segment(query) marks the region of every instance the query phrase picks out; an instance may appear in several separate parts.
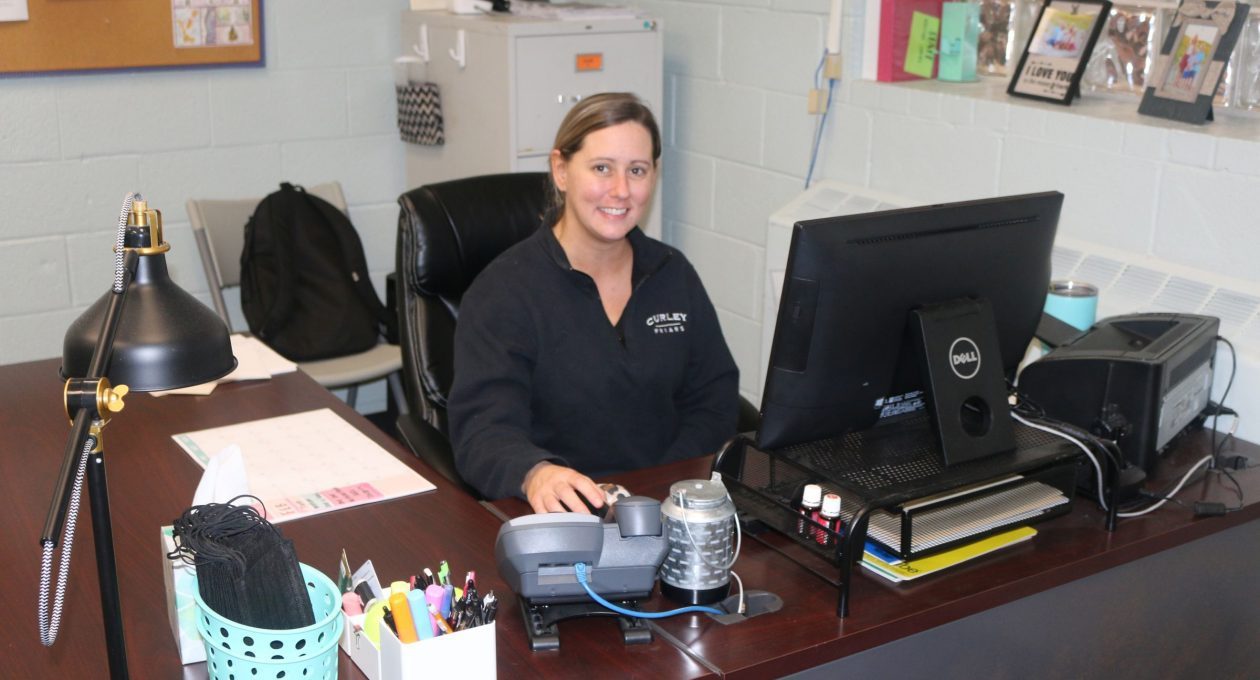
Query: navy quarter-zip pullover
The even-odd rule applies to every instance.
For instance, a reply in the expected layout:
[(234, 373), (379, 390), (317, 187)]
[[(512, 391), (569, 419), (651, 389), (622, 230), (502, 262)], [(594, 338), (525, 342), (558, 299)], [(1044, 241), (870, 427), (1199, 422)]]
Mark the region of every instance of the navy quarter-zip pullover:
[(503, 253), (476, 278), (462, 300), (456, 329), (455, 376), (447, 410), (457, 467), (462, 478), (490, 498), (520, 495), (524, 475), (540, 461), (551, 461), (597, 477), (715, 452), (735, 431), (738, 406), (738, 371), (721, 333), (716, 314), (696, 272), (680, 252), (633, 229), (627, 237), (633, 249), (632, 293), (616, 327), (609, 322), (592, 278), (572, 268), (552, 230), (546, 227)]

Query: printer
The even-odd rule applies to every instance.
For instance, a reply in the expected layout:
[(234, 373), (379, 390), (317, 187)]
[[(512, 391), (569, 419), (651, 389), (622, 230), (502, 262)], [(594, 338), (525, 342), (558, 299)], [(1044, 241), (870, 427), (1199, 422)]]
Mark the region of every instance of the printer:
[(1149, 472), (1168, 443), (1198, 416), (1208, 404), (1212, 384), (1215, 350), (1220, 321), (1214, 317), (1171, 313), (1148, 313), (1108, 317), (1024, 368), (1018, 379), (1019, 392), (1047, 415), (1116, 441), (1127, 462)]

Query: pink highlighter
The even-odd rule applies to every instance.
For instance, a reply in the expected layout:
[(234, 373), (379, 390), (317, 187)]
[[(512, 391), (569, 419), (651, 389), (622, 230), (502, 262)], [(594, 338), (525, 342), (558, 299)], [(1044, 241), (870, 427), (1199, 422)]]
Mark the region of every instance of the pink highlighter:
[[(440, 585), (434, 584), (428, 586), (425, 590), (425, 599), (427, 603), (433, 605), (433, 611), (440, 612), (442, 601), (444, 597), (444, 588)], [(436, 621), (430, 616), (430, 622), (435, 636), (441, 634), (441, 629)]]
[(357, 593), (352, 591), (343, 593), (342, 598), (342, 608), (346, 615), (353, 616), (363, 613), (363, 604)]

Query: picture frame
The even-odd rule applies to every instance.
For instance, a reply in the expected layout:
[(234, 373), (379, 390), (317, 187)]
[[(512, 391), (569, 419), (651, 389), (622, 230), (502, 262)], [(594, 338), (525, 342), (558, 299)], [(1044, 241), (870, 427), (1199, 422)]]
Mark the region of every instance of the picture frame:
[(1080, 82), (1093, 49), (1110, 13), (1112, 3), (1108, 0), (1045, 0), (1030, 37), (1007, 88), (1007, 94), (1067, 105), (1080, 94)]
[(1164, 39), (1138, 109), (1139, 113), (1200, 125), (1213, 119), (1212, 102), (1248, 14), (1249, 6), (1232, 0), (1183, 0)]

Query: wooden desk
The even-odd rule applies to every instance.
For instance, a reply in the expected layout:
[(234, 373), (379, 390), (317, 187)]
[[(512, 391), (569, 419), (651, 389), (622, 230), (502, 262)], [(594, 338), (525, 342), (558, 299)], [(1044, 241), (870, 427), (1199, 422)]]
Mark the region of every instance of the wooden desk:
[[(1171, 503), (1147, 516), (1122, 520), (1114, 534), (1104, 531), (1104, 515), (1090, 499), (1078, 498), (1072, 513), (1037, 525), (1039, 533), (1033, 540), (943, 573), (898, 586), (856, 569), (849, 618), (835, 617), (837, 569), (772, 531), (746, 538), (736, 569), (747, 588), (775, 592), (785, 601), (782, 611), (724, 627), (706, 616), (688, 615), (652, 622), (659, 636), (688, 650), (716, 672), (734, 677), (776, 677), (804, 671), (803, 675), (865, 677), (1059, 677), (1260, 677), (1260, 659), (1252, 649), (1260, 634), (1260, 617), (1253, 614), (1260, 592), (1254, 573), (1260, 554), (1260, 469), (1235, 472), (1248, 505), (1223, 517), (1194, 519), (1191, 509)], [(709, 477), (709, 457), (626, 474), (615, 480), (637, 494), (663, 499), (673, 481)], [(1208, 450), (1208, 435), (1200, 431), (1185, 438), (1157, 470), (1150, 487), (1159, 487), (1179, 475)], [(1177, 497), (1188, 505), (1196, 500), (1217, 500), (1236, 506), (1238, 498), (1217, 472), (1184, 487)], [(529, 513), (523, 501), (505, 500), (493, 504), (508, 516)], [(1237, 442), (1231, 448), (1260, 462), (1260, 446)], [(678, 606), (657, 594), (645, 609), (662, 610)], [(561, 624), (562, 637), (579, 627)]]
[[(567, 629), (564, 648), (555, 652), (529, 652), (515, 599), (499, 577), (493, 559), (493, 544), (500, 522), (476, 502), (458, 490), (304, 374), (295, 372), (269, 381), (221, 385), (208, 397), (129, 395), (126, 408), (104, 430), (112, 517), (129, 665), (133, 678), (205, 677), (204, 663), (181, 667), (166, 612), (158, 527), (168, 524), (188, 506), (202, 470), (169, 437), (173, 434), (328, 406), (437, 485), (436, 492), (348, 509), (280, 524), (282, 532), (293, 540), (300, 559), (335, 577), (340, 550), (345, 548), (354, 566), (370, 558), (383, 579), (403, 576), (447, 558), (454, 571), (476, 570), (482, 591), (493, 589), (503, 600), (497, 625), (498, 670), (501, 677), (590, 677), (594, 674), (639, 677), (700, 677), (710, 671), (664, 640), (642, 647), (625, 648), (615, 627), (592, 626)], [(35, 616), (39, 574), (39, 539), (68, 432), (56, 360), (0, 367), (0, 496), (8, 512), (0, 527), (0, 605), (6, 613), (0, 624), (0, 676), (18, 678), (104, 678), (107, 665), (90, 521), (86, 501), (80, 514), (62, 629), (53, 648), (40, 646)], [(343, 653), (339, 672), (343, 678), (363, 677)]]

